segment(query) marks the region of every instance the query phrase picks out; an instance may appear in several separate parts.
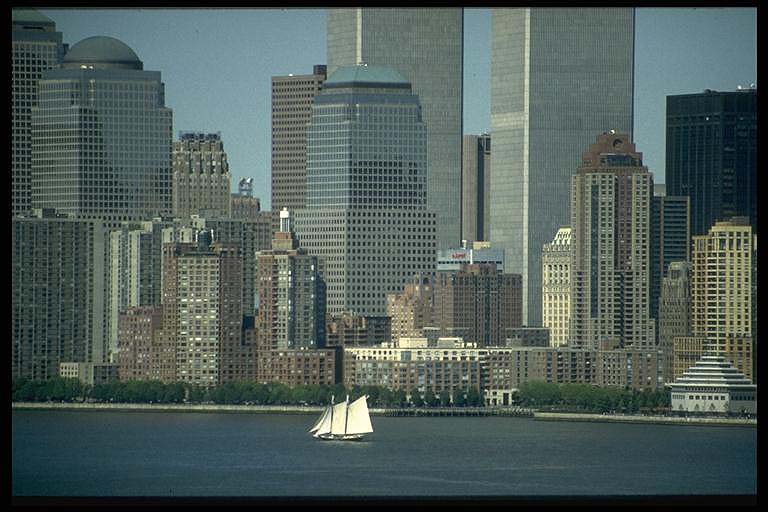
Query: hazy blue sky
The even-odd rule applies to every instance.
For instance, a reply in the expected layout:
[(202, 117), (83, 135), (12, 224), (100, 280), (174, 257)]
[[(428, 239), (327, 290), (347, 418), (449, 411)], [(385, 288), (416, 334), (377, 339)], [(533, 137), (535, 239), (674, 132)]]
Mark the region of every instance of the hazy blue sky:
[[(207, 10), (138, 9), (134, 10), (39, 9), (54, 20), (70, 46), (86, 37), (105, 35), (118, 38), (133, 48), (148, 70), (159, 70), (166, 85), (166, 105), (173, 109), (174, 137), (180, 130), (221, 131), (235, 186), (239, 177), (254, 176), (254, 192), (267, 210), (270, 206), (270, 141), (271, 75), (310, 73), (313, 65), (326, 62), (325, 11), (312, 9), (255, 10), (251, 9)], [(757, 81), (756, 33), (756, 8), (650, 8), (637, 9), (635, 71), (635, 141), (657, 183), (664, 182), (665, 136), (665, 97), (671, 94), (694, 93), (705, 89), (728, 90)], [(490, 9), (465, 9), (464, 133), (479, 133), (490, 130)]]

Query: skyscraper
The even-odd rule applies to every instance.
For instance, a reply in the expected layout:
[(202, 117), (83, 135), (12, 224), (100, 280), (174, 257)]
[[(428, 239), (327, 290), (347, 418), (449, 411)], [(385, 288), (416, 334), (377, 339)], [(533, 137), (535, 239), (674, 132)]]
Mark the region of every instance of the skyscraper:
[(581, 152), (601, 133), (611, 129), (631, 136), (633, 117), (634, 14), (633, 8), (498, 8), (492, 12), (491, 97), (491, 131), (493, 139), (490, 204), (490, 239), (494, 246), (505, 249), (506, 272), (523, 274), (523, 314), (526, 325), (541, 325), (541, 246), (552, 239), (560, 226), (569, 224), (570, 177), (580, 162)]
[(115, 38), (99, 36), (85, 39), (74, 45), (64, 57), (62, 68), (45, 71), (39, 81), (38, 105), (32, 108), (32, 204), (38, 208), (53, 208), (85, 218), (99, 218), (109, 227), (115, 227), (123, 220), (140, 220), (171, 213), (171, 175), (170, 168), (172, 111), (164, 106), (164, 87), (159, 71), (143, 71), (143, 64), (131, 48)]
[(467, 241), (488, 240), (489, 218), (491, 137), (487, 134), (481, 135), (463, 135), (462, 162), (462, 239)]
[(466, 341), (476, 343), (480, 346), (499, 346), (504, 344), (509, 328), (521, 327), (521, 275), (497, 272), (494, 264), (471, 264), (462, 266), (458, 272), (437, 272), (431, 280), (433, 326), (440, 328), (442, 336), (461, 336)]
[(11, 235), (12, 255), (12, 376), (34, 379), (46, 379), (59, 375), (59, 362), (83, 362), (100, 363), (105, 361), (105, 284), (104, 280), (105, 234), (102, 222), (95, 220), (80, 220), (48, 210), (38, 210), (28, 216), (13, 218)]
[(693, 335), (706, 337), (708, 352), (725, 357), (749, 378), (753, 378), (753, 339), (752, 335), (753, 293), (752, 287), (754, 247), (756, 240), (747, 217), (737, 217), (726, 221), (717, 222), (705, 235), (693, 236), (692, 253), (691, 294), (692, 308), (691, 323)]
[(412, 93), (410, 83), (398, 72), (388, 68), (362, 65), (340, 68), (328, 78), (321, 93), (316, 96), (308, 136), (307, 182), (308, 186), (307, 208), (296, 213), (296, 232), (302, 246), (311, 254), (318, 256), (327, 288), (328, 314), (335, 315), (347, 312), (362, 316), (380, 316), (386, 314), (386, 294), (400, 292), (405, 281), (416, 273), (435, 269), (435, 214), (427, 209), (427, 143), (418, 97)]
[(270, 212), (260, 212), (256, 219), (201, 218), (193, 220), (193, 225), (199, 230), (212, 230), (214, 241), (226, 244), (236, 244), (241, 248), (243, 261), (242, 307), (244, 316), (253, 316), (257, 307), (257, 293), (256, 289), (258, 280), (256, 273), (256, 262), (259, 251), (266, 250), (271, 247), (272, 235), (272, 224)]
[(37, 83), (43, 71), (58, 67), (66, 49), (66, 45), (62, 44), (62, 33), (55, 31), (55, 22), (33, 9), (12, 9), (12, 52), (11, 89), (12, 109), (11, 113), (12, 143), (12, 215), (28, 212), (31, 207), (31, 108), (37, 105), (38, 90)]
[(423, 121), (426, 128), (428, 172), (427, 200), (429, 208), (437, 213), (437, 247), (443, 249), (458, 246), (460, 237), (461, 166), (463, 70), (463, 11), (459, 8), (356, 8), (352, 9), (329, 9), (327, 21), (327, 51), (329, 76), (341, 66), (353, 66), (361, 63), (395, 69), (412, 85), (413, 91), (420, 99)]
[(325, 307), (324, 286), (319, 275), (317, 257), (300, 248), (294, 235), (289, 212), (285, 209), (280, 212), (280, 231), (276, 233), (272, 242), (272, 249), (259, 252), (257, 260), (257, 289), (259, 300), (256, 324), (260, 346), (265, 349), (277, 349), (320, 348), (325, 345)]
[(683, 261), (669, 263), (668, 272), (662, 280), (657, 314), (659, 335), (659, 347), (663, 355), (663, 376), (664, 382), (672, 382), (674, 377), (674, 337), (691, 337), (691, 320), (690, 263)]
[(220, 133), (209, 133), (181, 132), (178, 141), (173, 141), (172, 152), (172, 212), (175, 217), (186, 217), (194, 215), (230, 217), (231, 209), (230, 184), (231, 176)]
[(655, 341), (654, 326), (649, 314), (649, 253), (650, 243), (649, 222), (652, 185), (652, 175), (642, 163), (642, 156), (626, 134), (603, 133), (583, 156), (583, 161), (572, 181), (571, 224), (572, 228), (571, 293), (570, 339), (573, 345), (595, 349), (604, 343), (623, 348), (644, 349), (652, 347)]
[(674, 196), (654, 195), (651, 202), (650, 231), (651, 238), (650, 247), (650, 315), (657, 320), (657, 334), (659, 334), (658, 325), (659, 316), (657, 316), (662, 279), (667, 276), (670, 262), (690, 262), (690, 219), (689, 198), (685, 196)]
[(666, 177), (667, 190), (670, 195), (690, 197), (692, 235), (705, 235), (715, 222), (735, 216), (748, 216), (753, 229), (757, 230), (757, 157), (756, 153), (757, 137), (757, 89), (750, 88), (727, 92), (706, 90), (702, 93), (671, 96), (667, 96)]
[(198, 234), (198, 243), (167, 243), (163, 249), (163, 331), (173, 339), (176, 355), (176, 380), (210, 387), (228, 379), (228, 355), (237, 360), (235, 352), (240, 347), (242, 336), (242, 258), (239, 247), (234, 244), (209, 244)]
[(278, 212), (285, 208), (291, 211), (305, 207), (307, 190), (306, 177), (306, 130), (311, 117), (313, 97), (321, 90), (326, 77), (326, 65), (314, 65), (313, 74), (280, 76), (272, 76), (272, 154), (271, 189), (272, 193), (271, 206), (273, 212)]
[(545, 244), (542, 248), (542, 325), (550, 329), (550, 345), (556, 347), (568, 344), (570, 335), (571, 293), (571, 280), (570, 276), (571, 262), (571, 247), (572, 231), (570, 227), (562, 227), (558, 231), (551, 243)]

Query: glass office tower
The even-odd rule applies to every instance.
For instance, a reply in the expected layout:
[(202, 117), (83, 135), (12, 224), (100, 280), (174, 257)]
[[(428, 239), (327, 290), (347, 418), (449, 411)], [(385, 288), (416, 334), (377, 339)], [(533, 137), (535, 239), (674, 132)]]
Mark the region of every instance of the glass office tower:
[(129, 47), (117, 39), (99, 36), (85, 39), (73, 46), (65, 56), (61, 68), (45, 71), (39, 82), (38, 106), (32, 108), (32, 202), (34, 207), (55, 208), (62, 212), (74, 214), (81, 218), (99, 218), (109, 227), (116, 227), (121, 221), (138, 220), (171, 213), (171, 180), (170, 161), (172, 137), (172, 111), (164, 106), (164, 88), (159, 71), (144, 71), (142, 62)]
[(427, 209), (427, 160), (426, 133), (418, 97), (411, 92), (411, 85), (402, 75), (393, 69), (362, 65), (340, 68), (326, 80), (323, 91), (315, 97), (311, 122), (308, 130), (307, 185), (307, 208), (296, 212), (296, 230), (301, 246), (319, 257), (326, 284), (327, 313), (333, 315), (349, 312), (364, 316), (386, 315), (386, 294), (400, 292), (406, 280), (416, 273), (435, 270), (435, 214)]
[(423, 120), (427, 134), (428, 188), (427, 192), (429, 208), (437, 212), (437, 248), (445, 249), (458, 246), (461, 234), (461, 172), (463, 65), (463, 10), (459, 8), (355, 8), (351, 9), (329, 9), (327, 21), (327, 55), (329, 76), (341, 66), (352, 66), (362, 63), (395, 69), (410, 82), (421, 103)]
[(11, 114), (12, 140), (12, 215), (30, 212), (31, 203), (31, 108), (37, 104), (37, 83), (43, 71), (58, 67), (66, 49), (66, 45), (62, 44), (62, 33), (55, 30), (55, 22), (33, 9), (12, 9), (12, 51), (11, 88), (12, 110)]
[(667, 186), (670, 196), (690, 196), (691, 235), (704, 235), (717, 222), (735, 216), (748, 216), (753, 229), (757, 230), (757, 87), (723, 92), (706, 90), (702, 93), (667, 96), (666, 165), (665, 169)]
[(570, 223), (569, 196), (571, 175), (581, 162), (581, 153), (602, 133), (613, 129), (632, 138), (633, 112), (634, 14), (632, 8), (513, 8), (498, 8), (492, 12), (491, 102), (491, 129), (494, 147), (491, 157), (490, 240), (494, 247), (505, 249), (506, 265), (504, 271), (523, 274), (523, 321), (528, 326), (541, 324), (541, 251), (544, 244), (550, 242), (560, 227)]

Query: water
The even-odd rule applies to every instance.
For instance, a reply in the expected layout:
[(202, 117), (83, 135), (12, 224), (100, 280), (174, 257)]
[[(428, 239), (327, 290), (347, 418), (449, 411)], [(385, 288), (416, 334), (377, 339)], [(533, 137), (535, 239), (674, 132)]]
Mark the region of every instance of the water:
[(14, 411), (12, 415), (12, 493), (17, 496), (385, 496), (533, 495), (756, 494), (756, 428), (562, 422), (540, 422), (525, 418), (485, 417), (372, 417), (375, 432), (368, 441), (347, 443), (318, 441), (306, 433), (316, 417), (303, 415), (35, 411)]

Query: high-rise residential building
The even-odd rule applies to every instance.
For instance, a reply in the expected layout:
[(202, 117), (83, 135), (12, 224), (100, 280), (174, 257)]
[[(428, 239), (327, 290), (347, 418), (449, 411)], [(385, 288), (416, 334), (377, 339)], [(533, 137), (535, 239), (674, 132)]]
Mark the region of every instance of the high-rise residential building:
[(657, 334), (660, 334), (658, 327), (658, 312), (660, 292), (663, 278), (668, 276), (670, 262), (683, 262), (690, 261), (690, 204), (688, 196), (667, 196), (654, 194), (651, 203), (650, 230), (650, 315), (656, 319)]
[(280, 76), (272, 76), (272, 134), (271, 207), (273, 212), (278, 212), (285, 208), (292, 211), (306, 207), (307, 181), (307, 129), (312, 113), (313, 98), (321, 91), (326, 77), (326, 65), (314, 65), (312, 74)]
[(227, 159), (220, 133), (180, 132), (178, 141), (173, 141), (172, 152), (172, 212), (174, 217), (187, 217), (194, 214), (216, 217), (229, 217), (231, 212), (230, 182), (231, 178)]
[(34, 379), (46, 379), (59, 375), (59, 362), (106, 362), (105, 302), (106, 286), (104, 279), (104, 268), (106, 256), (104, 227), (100, 221), (75, 219), (49, 210), (35, 210), (27, 217), (14, 217), (12, 221), (12, 376)]
[(37, 84), (43, 71), (58, 67), (66, 50), (66, 45), (62, 44), (62, 33), (56, 31), (55, 22), (33, 9), (21, 9), (13, 8), (12, 13), (12, 35), (11, 104), (12, 152), (11, 158), (12, 172), (12, 215), (27, 213), (31, 207), (31, 108), (37, 105), (38, 93)]
[(119, 317), (118, 340), (118, 355), (117, 359), (119, 379), (124, 381), (133, 380), (158, 380), (165, 383), (170, 383), (176, 381), (176, 356), (175, 337), (163, 331), (163, 306), (141, 306), (127, 308)]
[(37, 208), (52, 208), (84, 218), (100, 219), (109, 227), (116, 227), (121, 221), (146, 219), (171, 213), (171, 174), (170, 170), (172, 111), (164, 105), (164, 88), (159, 71), (146, 71), (137, 55), (125, 43), (110, 37), (98, 36), (85, 39), (74, 45), (65, 56), (61, 68), (44, 71), (39, 81), (37, 106), (32, 106), (32, 205)]
[(757, 157), (756, 153), (757, 137), (757, 89), (745, 88), (736, 91), (722, 92), (706, 90), (702, 93), (667, 96), (666, 171), (667, 190), (670, 195), (690, 197), (692, 235), (705, 235), (716, 222), (735, 216), (748, 216), (753, 229), (757, 230)]
[(256, 316), (256, 324), (260, 347), (267, 349), (295, 349), (304, 348), (313, 349), (325, 347), (325, 289), (318, 270), (317, 257), (309, 254), (305, 249), (299, 247), (298, 242), (294, 234), (289, 212), (285, 209), (280, 212), (280, 231), (276, 233), (272, 242), (272, 249), (259, 252), (257, 259), (257, 278), (258, 310)]
[(431, 280), (432, 300), (432, 316), (433, 326), (438, 327), (445, 336), (459, 336), (480, 346), (503, 346), (505, 341), (508, 328), (522, 327), (522, 297), (521, 276), (517, 274), (505, 274), (496, 271), (495, 265), (489, 265), (464, 265), (459, 272), (437, 272)]
[(391, 337), (391, 320), (390, 316), (368, 317), (359, 316), (346, 313), (338, 316), (327, 317), (326, 326), (326, 347), (370, 346), (390, 341)]
[(494, 148), (491, 156), (490, 239), (494, 245), (505, 250), (506, 272), (523, 274), (524, 324), (541, 325), (541, 247), (550, 241), (560, 227), (570, 223), (570, 178), (580, 163), (581, 152), (593, 142), (596, 135), (611, 129), (631, 135), (633, 126), (634, 10), (630, 8), (499, 8), (492, 11), (491, 86), (491, 130)]
[(387, 294), (387, 314), (391, 319), (391, 342), (396, 343), (402, 338), (413, 338), (422, 337), (424, 327), (432, 326), (432, 290), (429, 279), (419, 278), (414, 278), (414, 282), (407, 283), (401, 293)]
[(174, 338), (176, 358), (176, 380), (206, 386), (212, 386), (230, 380), (227, 371), (229, 367), (228, 358), (237, 359), (235, 352), (242, 342), (242, 258), (239, 245), (233, 244), (208, 243), (207, 238), (198, 233), (197, 243), (166, 243), (163, 248), (163, 331)]
[(729, 220), (715, 223), (706, 235), (694, 236), (692, 252), (691, 296), (692, 306), (691, 327), (693, 335), (707, 338), (707, 351), (712, 354), (724, 356), (748, 378), (753, 378), (753, 335), (752, 331), (753, 297), (752, 283), (753, 271), (753, 245), (756, 241), (747, 217), (736, 217)]
[(340, 350), (332, 348), (315, 349), (265, 349), (257, 350), (257, 367), (256, 380), (261, 383), (279, 382), (291, 387), (306, 385), (317, 386), (321, 385), (328, 386), (341, 382), (341, 365)]
[(296, 231), (301, 244), (309, 253), (318, 256), (327, 288), (328, 314), (335, 315), (347, 312), (362, 316), (383, 316), (386, 311), (386, 294), (400, 292), (404, 283), (414, 274), (433, 271), (435, 267), (435, 214), (427, 208), (427, 140), (418, 97), (412, 93), (410, 83), (395, 70), (367, 65), (340, 68), (327, 79), (322, 92), (315, 97), (312, 119), (308, 132), (307, 181), (308, 185), (307, 208), (296, 212)]
[(461, 167), (463, 76), (463, 12), (461, 8), (349, 8), (345, 9), (329, 9), (327, 19), (327, 51), (329, 76), (341, 67), (362, 64), (392, 68), (397, 71), (412, 85), (413, 93), (419, 97), (428, 142), (427, 155), (427, 197), (428, 207), (437, 213), (437, 247), (443, 249), (458, 246), (461, 234)]
[(551, 346), (560, 346), (567, 345), (569, 341), (571, 305), (571, 280), (570, 276), (571, 260), (571, 245), (572, 231), (570, 227), (560, 227), (551, 243), (544, 244), (542, 248), (542, 325), (550, 329), (550, 340)]
[(462, 142), (462, 225), (461, 238), (466, 241), (489, 240), (489, 209), (490, 193), (491, 137), (487, 134), (481, 135), (464, 135)]
[(571, 220), (572, 234), (570, 342), (576, 346), (589, 347), (604, 343), (616, 343), (619, 347), (641, 349), (652, 347), (655, 343), (654, 326), (649, 309), (649, 259), (650, 241), (649, 224), (651, 196), (653, 181), (651, 174), (642, 162), (642, 153), (638, 152), (627, 134), (603, 133), (582, 157), (582, 164), (572, 179)]
[(106, 285), (107, 289), (107, 317), (106, 321), (107, 351), (109, 360), (113, 359), (118, 349), (119, 316), (130, 308), (158, 306), (161, 304), (162, 246), (164, 242), (189, 242), (193, 240), (194, 233), (190, 227), (166, 218), (155, 218), (151, 220), (138, 222), (123, 222), (119, 227), (109, 231), (107, 241)]
[(192, 226), (198, 230), (211, 231), (214, 242), (229, 244), (237, 244), (241, 249), (243, 261), (242, 307), (244, 316), (254, 316), (258, 303), (258, 293), (257, 258), (259, 251), (268, 250), (272, 245), (272, 221), (270, 212), (262, 212), (254, 219), (204, 218), (192, 218)]
[(521, 328), (521, 288), (519, 275), (499, 273), (493, 264), (468, 264), (453, 272), (437, 272), (432, 275), (415, 275), (401, 293), (388, 295), (388, 315), (392, 317), (392, 341), (396, 343), (402, 338), (425, 337), (427, 327), (437, 329), (439, 335), (446, 337), (458, 337), (481, 346), (503, 346), (511, 328)]
[(690, 265), (687, 261), (670, 262), (667, 275), (662, 279), (657, 315), (659, 347), (663, 355), (663, 369), (662, 373), (665, 383), (672, 382), (674, 375), (673, 369), (674, 343), (675, 337), (686, 337), (691, 336), (691, 303), (690, 280)]

